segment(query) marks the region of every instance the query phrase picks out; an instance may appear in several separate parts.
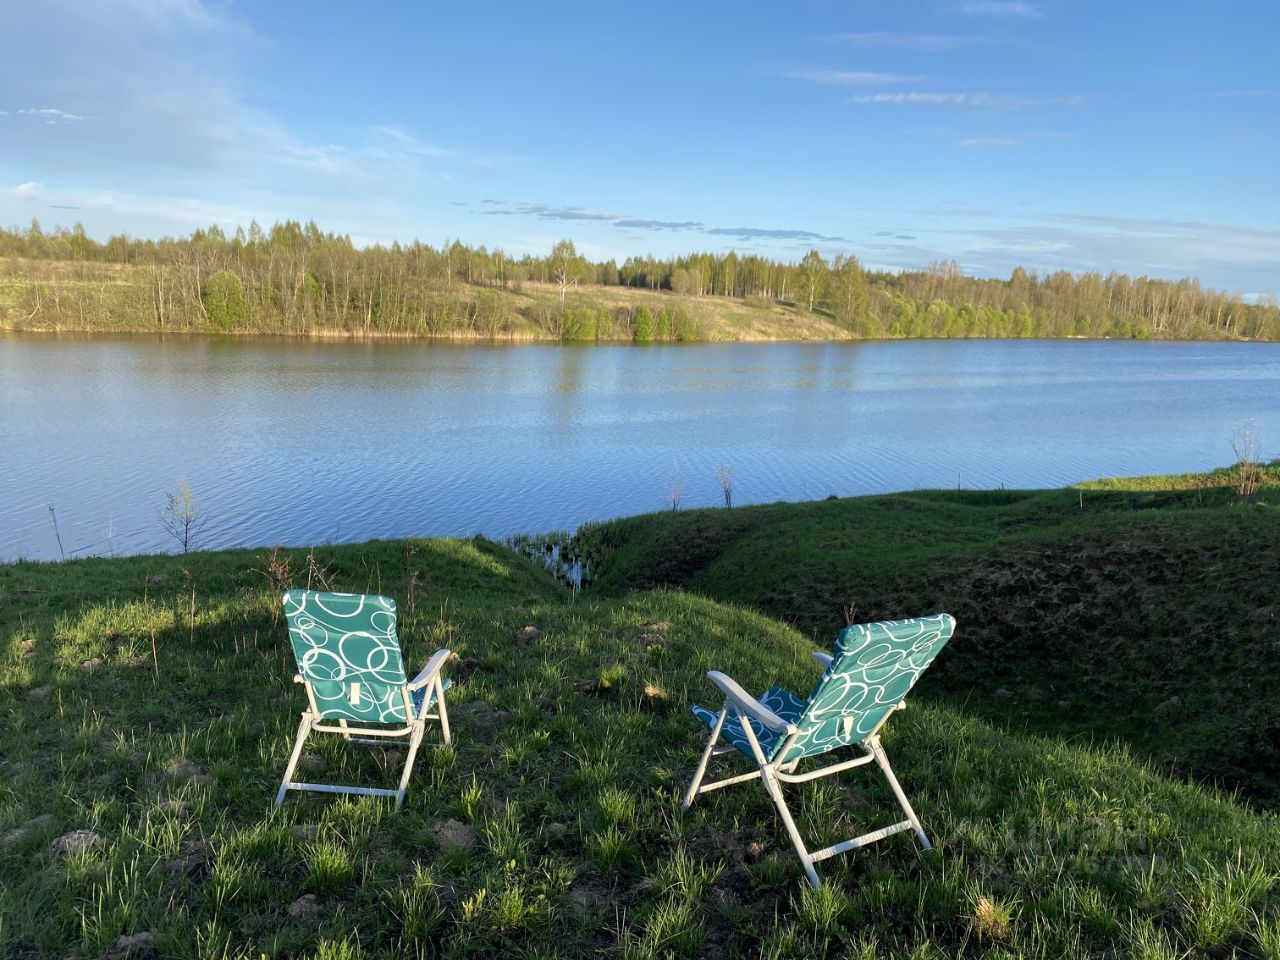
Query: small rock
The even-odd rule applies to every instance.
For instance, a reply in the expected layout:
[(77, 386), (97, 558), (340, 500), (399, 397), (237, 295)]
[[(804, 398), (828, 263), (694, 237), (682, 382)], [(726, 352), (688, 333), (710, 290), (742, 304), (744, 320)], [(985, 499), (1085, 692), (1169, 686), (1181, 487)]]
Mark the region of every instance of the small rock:
[(752, 859), (757, 859), (764, 854), (765, 848), (763, 844), (757, 840), (753, 840), (747, 845), (746, 852), (748, 857)]
[(112, 943), (102, 955), (101, 960), (158, 960), (160, 953), (150, 932), (143, 932), (133, 935), (121, 935)]
[(303, 753), (299, 758), (298, 766), (303, 769), (312, 772), (322, 771), (325, 766), (324, 758), (320, 755), (315, 753)]
[(150, 585), (161, 585), (170, 581), (170, 576), (163, 574), (156, 574), (148, 577), (146, 583)]
[(647, 632), (660, 634), (668, 632), (672, 629), (672, 623), (667, 621), (659, 621), (654, 623), (646, 625), (642, 629)]
[(547, 825), (546, 830), (549, 837), (557, 840), (563, 838), (568, 833), (568, 826), (560, 822), (553, 822)]
[(7, 832), (0, 840), (0, 847), (5, 847), (19, 843), (35, 832), (52, 827), (56, 822), (54, 817), (50, 814), (43, 814), (32, 819), (21, 825)]
[(51, 849), (64, 856), (73, 856), (91, 850), (98, 849), (106, 844), (106, 840), (91, 830), (83, 829), (65, 833), (54, 840), (50, 845)]
[(317, 896), (313, 894), (305, 894), (294, 901), (287, 909), (288, 917), (297, 920), (308, 920), (320, 913), (320, 908)]
[(213, 778), (198, 765), (184, 758), (178, 758), (167, 765), (165, 771), (171, 778), (183, 783), (194, 783), (198, 785), (206, 786), (213, 783)]
[(452, 818), (438, 825), (433, 830), (434, 838), (439, 846), (447, 850), (469, 850), (475, 845), (475, 831), (470, 827)]
[(52, 685), (42, 685), (31, 689), (27, 693), (28, 699), (41, 699), (50, 695), (54, 689)]
[(526, 625), (518, 630), (515, 635), (516, 642), (521, 643), (529, 643), (535, 641), (543, 636), (543, 632), (533, 625)]
[(92, 672), (97, 670), (104, 666), (104, 660), (100, 657), (96, 657), (82, 661), (79, 666), (80, 671)]
[(25, 653), (34, 650), (37, 642), (35, 638), (29, 638), (20, 642), (19, 649)]
[(1012, 697), (1012, 691), (1002, 686), (995, 691), (995, 697), (1002, 699), (1007, 699)]

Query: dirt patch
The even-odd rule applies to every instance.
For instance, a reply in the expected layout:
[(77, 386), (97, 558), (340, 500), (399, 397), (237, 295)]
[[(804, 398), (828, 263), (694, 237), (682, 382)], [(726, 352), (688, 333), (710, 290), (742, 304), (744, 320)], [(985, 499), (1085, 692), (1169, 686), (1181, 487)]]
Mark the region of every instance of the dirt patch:
[(44, 814), (34, 818), (19, 826), (10, 830), (0, 838), (0, 848), (18, 844), (38, 832), (52, 828), (56, 822), (52, 814)]
[(449, 819), (435, 826), (432, 831), (433, 836), (438, 846), (444, 850), (453, 850), (470, 851), (476, 843), (475, 831), (469, 826), (453, 819)]
[(131, 935), (121, 935), (114, 941), (101, 956), (101, 960), (159, 960), (161, 954), (155, 943), (153, 935), (147, 931)]
[(185, 758), (179, 758), (170, 762), (165, 768), (165, 772), (168, 777), (178, 783), (192, 783), (203, 786), (207, 786), (213, 784), (213, 778), (202, 768), (197, 764)]
[(54, 840), (50, 845), (52, 850), (62, 856), (69, 857), (105, 847), (107, 842), (103, 837), (88, 829), (83, 829), (65, 833)]
[(531, 643), (541, 638), (544, 634), (542, 630), (532, 625), (526, 625), (517, 630), (514, 638), (517, 643), (522, 645)]

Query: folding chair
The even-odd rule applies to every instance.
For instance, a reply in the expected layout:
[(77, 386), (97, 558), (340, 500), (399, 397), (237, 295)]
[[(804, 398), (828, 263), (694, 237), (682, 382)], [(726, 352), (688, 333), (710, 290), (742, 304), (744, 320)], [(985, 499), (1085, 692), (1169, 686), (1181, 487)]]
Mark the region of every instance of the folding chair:
[[(811, 884), (820, 886), (815, 863), (912, 828), (924, 849), (931, 849), (930, 842), (890, 766), (877, 734), (892, 712), (904, 707), (903, 699), (953, 633), (956, 621), (946, 613), (928, 617), (854, 625), (840, 631), (832, 655), (816, 652), (812, 656), (826, 668), (806, 701), (779, 687), (772, 687), (758, 700), (749, 696), (733, 679), (715, 670), (707, 675), (727, 697), (719, 713), (696, 705), (692, 712), (712, 729), (711, 736), (682, 803), (686, 810), (698, 795), (729, 785), (759, 778), (776, 806)], [(872, 762), (878, 764), (907, 819), (810, 853), (800, 835), (782, 794), (782, 783), (801, 783)], [(739, 751), (756, 762), (758, 771), (703, 784), (710, 757)], [(863, 755), (801, 773), (796, 772), (800, 761), (854, 744), (862, 748)], [(717, 745), (723, 733), (730, 745)]]
[[(293, 680), (305, 686), (309, 707), (302, 715), (296, 742), (274, 803), (278, 808), (288, 790), (395, 797), (397, 811), (402, 805), (410, 775), (429, 720), (439, 720), (444, 745), (452, 743), (443, 693), (451, 684), (439, 674), (451, 651), (439, 649), (413, 681), (407, 681), (396, 632), (396, 608), (393, 599), (384, 596), (291, 590), (282, 595), (289, 633), (299, 672)], [(291, 779), (310, 733), (333, 733), (355, 743), (379, 744), (390, 738), (408, 738), (408, 751), (398, 789), (390, 789), (295, 782)]]

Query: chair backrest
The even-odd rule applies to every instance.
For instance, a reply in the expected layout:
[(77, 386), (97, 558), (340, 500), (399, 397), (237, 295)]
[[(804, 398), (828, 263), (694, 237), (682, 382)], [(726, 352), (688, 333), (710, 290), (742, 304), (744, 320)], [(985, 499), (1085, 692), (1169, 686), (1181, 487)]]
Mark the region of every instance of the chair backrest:
[(370, 722), (402, 722), (408, 720), (407, 682), (396, 632), (396, 606), (392, 599), (384, 596), (291, 590), (282, 595), (289, 634), (299, 671), (322, 717)]
[(799, 735), (777, 760), (783, 763), (860, 742), (871, 734), (902, 700), (952, 635), (956, 620), (946, 613), (926, 617), (852, 625), (841, 631), (834, 646), (834, 659), (817, 682), (797, 723)]

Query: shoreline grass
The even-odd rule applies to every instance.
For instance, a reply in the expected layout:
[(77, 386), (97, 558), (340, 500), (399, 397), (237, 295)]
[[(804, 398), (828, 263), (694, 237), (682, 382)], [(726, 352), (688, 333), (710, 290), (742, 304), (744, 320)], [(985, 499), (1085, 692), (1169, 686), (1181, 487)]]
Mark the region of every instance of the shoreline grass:
[[(574, 595), (509, 548), (480, 539), (377, 542), (266, 554), (249, 550), (0, 566), (0, 953), (14, 957), (101, 957), (130, 944), (170, 957), (539, 957), (1280, 956), (1280, 817), (1169, 773), (1114, 735), (1084, 743), (1079, 735), (1019, 722), (1015, 698), (1002, 699), (1004, 722), (953, 697), (943, 666), (979, 628), (971, 612), (907, 709), (886, 728), (886, 747), (938, 850), (924, 855), (902, 836), (826, 863), (824, 890), (809, 891), (765, 794), (750, 784), (709, 795), (681, 815), (678, 802), (701, 745), (688, 703), (715, 703), (704, 671), (722, 668), (755, 690), (777, 681), (802, 692), (813, 682), (813, 635), (828, 643), (841, 620), (818, 572), (785, 555), (774, 570), (797, 579), (771, 599), (713, 598), (728, 580), (715, 557), (684, 573), (685, 588), (625, 586), (654, 568), (635, 538), (616, 546), (603, 588)], [(397, 599), (408, 666), (418, 667), (438, 645), (452, 648), (454, 750), (425, 746), (400, 815), (382, 800), (291, 796), (278, 812), (270, 807), (302, 703), (277, 602), (284, 558), (301, 586), (309, 576), (336, 589), (383, 592)], [(1087, 544), (1086, 530), (1054, 519), (1077, 491), (1046, 491), (949, 504), (942, 493), (866, 499), (856, 509), (886, 513), (900, 543), (894, 605), (924, 600), (904, 587), (922, 571), (962, 565), (977, 551)], [(621, 520), (619, 526), (671, 523), (663, 548), (730, 525), (715, 542), (724, 563), (738, 562), (758, 536), (788, 549), (780, 529), (804, 547), (852, 500)], [(802, 830), (822, 841), (890, 822), (893, 802), (878, 778), (851, 773), (793, 791)], [(1164, 518), (1163, 538), (1257, 524), (1270, 537), (1273, 507), (1195, 503), (1187, 499), (1095, 513), (1100, 543)], [(307, 763), (346, 782), (392, 780), (398, 759), (381, 749), (320, 742)], [(854, 581), (873, 571), (878, 531), (858, 512), (861, 560), (837, 547), (815, 554)], [(942, 525), (971, 535), (940, 551), (927, 547)], [(753, 566), (743, 569), (743, 595), (769, 581)]]

